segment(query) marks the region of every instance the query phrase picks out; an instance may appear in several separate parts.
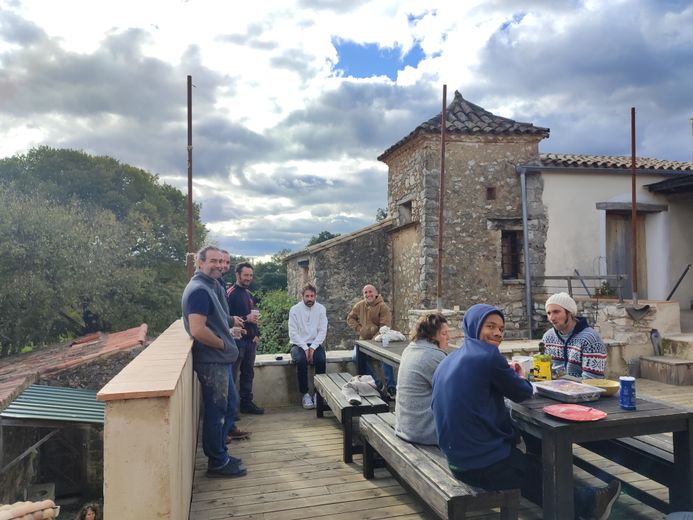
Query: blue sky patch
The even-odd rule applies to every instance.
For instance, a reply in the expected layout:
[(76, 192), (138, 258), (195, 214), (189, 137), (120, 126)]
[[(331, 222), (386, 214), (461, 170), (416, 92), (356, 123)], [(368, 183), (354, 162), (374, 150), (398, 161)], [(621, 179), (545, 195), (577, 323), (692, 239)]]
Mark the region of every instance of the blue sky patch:
[(364, 44), (359, 44), (352, 41), (334, 39), (333, 43), (338, 53), (338, 62), (335, 69), (341, 70), (345, 76), (360, 78), (366, 78), (381, 75), (385, 75), (394, 81), (399, 70), (403, 70), (408, 65), (415, 67), (425, 56), (418, 42), (412, 47), (406, 55), (402, 56), (402, 46), (388, 47), (381, 47), (374, 43)]

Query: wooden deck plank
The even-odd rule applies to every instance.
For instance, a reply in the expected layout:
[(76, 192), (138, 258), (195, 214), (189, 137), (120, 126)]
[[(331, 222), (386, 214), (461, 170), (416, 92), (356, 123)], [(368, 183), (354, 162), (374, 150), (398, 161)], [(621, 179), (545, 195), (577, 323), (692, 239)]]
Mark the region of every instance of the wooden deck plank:
[[(376, 470), (376, 478), (370, 481), (362, 478), (361, 456), (356, 455), (352, 464), (342, 463), (342, 433), (338, 421), (318, 421), (313, 411), (296, 407), (270, 409), (262, 416), (243, 416), (240, 427), (253, 432), (250, 439), (231, 442), (231, 454), (242, 458), (248, 469), (248, 475), (238, 479), (209, 479), (205, 477), (206, 461), (200, 446), (197, 457), (190, 520), (232, 518), (239, 520), (306, 520), (311, 519), (360, 520), (379, 520), (389, 518), (401, 520), (431, 520), (435, 518), (414, 496), (410, 496), (383, 468)], [(577, 446), (575, 450), (584, 458), (635, 485), (666, 500), (668, 490), (659, 484)], [(638, 379), (637, 388), (640, 395), (693, 408), (693, 387), (675, 387)], [(611, 520), (642, 520), (662, 517), (660, 513), (623, 493), (612, 511)], [(522, 498), (519, 513), (520, 520), (541, 520), (541, 509)], [(580, 481), (597, 486), (604, 485), (600, 480), (577, 468), (576, 475)], [(498, 511), (483, 511), (468, 515), (475, 520), (498, 518)]]

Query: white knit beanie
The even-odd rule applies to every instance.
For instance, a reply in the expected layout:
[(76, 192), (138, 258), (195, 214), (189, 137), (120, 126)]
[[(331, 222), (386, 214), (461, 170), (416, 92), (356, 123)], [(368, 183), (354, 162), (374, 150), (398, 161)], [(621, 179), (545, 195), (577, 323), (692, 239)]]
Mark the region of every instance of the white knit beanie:
[(550, 304), (556, 304), (563, 308), (567, 311), (574, 315), (577, 315), (577, 304), (569, 294), (565, 292), (561, 292), (553, 295), (548, 298), (545, 305), (547, 311)]

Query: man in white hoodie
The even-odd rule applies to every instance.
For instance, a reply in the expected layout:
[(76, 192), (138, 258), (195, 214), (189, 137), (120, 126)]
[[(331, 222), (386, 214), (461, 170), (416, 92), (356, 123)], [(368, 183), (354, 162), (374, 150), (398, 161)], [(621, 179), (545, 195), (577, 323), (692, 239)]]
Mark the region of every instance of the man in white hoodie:
[(328, 323), (325, 307), (316, 301), (316, 288), (311, 284), (306, 284), (302, 291), (302, 301), (293, 306), (290, 310), (288, 323), (289, 337), (292, 344), (291, 357), (297, 368), (299, 392), (303, 395), (302, 402), (304, 408), (310, 409), (315, 407), (314, 397), (309, 393), (308, 380), (308, 364), (315, 365), (315, 374), (323, 374), (326, 370), (326, 357), (323, 345), (326, 336)]

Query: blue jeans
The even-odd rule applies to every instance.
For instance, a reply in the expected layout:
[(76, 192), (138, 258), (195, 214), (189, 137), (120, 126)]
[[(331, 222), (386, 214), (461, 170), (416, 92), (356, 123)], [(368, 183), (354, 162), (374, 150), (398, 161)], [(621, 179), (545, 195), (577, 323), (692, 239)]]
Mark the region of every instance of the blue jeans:
[(230, 433), (235, 427), (236, 419), (239, 404), (238, 399), (238, 395), (233, 376), (233, 365), (229, 365), (228, 370), (229, 374), (228, 379), (229, 390), (228, 397), (227, 410), (224, 418), (223, 429), (223, 438), (226, 439)]
[[(308, 365), (305, 351), (299, 346), (293, 344), (290, 353), (292, 360), (296, 365), (299, 391), (302, 395), (308, 393), (309, 389), (308, 384)], [(324, 374), (326, 370), (326, 356), (324, 348), (322, 346), (318, 346), (314, 351), (313, 356), (313, 361), (315, 368), (315, 374)]]
[(208, 459), (208, 469), (218, 469), (223, 467), (230, 461), (226, 445), (226, 436), (232, 427), (236, 406), (236, 390), (230, 379), (232, 373), (230, 364), (206, 363), (201, 363), (193, 366), (201, 385), (204, 408), (202, 438), (203, 450)]
[(243, 338), (235, 341), (239, 351), (239, 356), (233, 366), (234, 380), (239, 382), (239, 387), (240, 401), (247, 403), (252, 402), (253, 398), (253, 391), (252, 393), (254, 374), (254, 365), (256, 357), (256, 345), (253, 341)]
[[(382, 365), (384, 377), (385, 377), (387, 390), (391, 390), (396, 388), (396, 382), (394, 374), (394, 370), (392, 366), (383, 362)], [(366, 375), (370, 375), (374, 380), (379, 389), (381, 386), (381, 381), (376, 375), (371, 364), (371, 360), (370, 357), (366, 356)], [(358, 367), (356, 348), (354, 348), (352, 352), (352, 360)]]

